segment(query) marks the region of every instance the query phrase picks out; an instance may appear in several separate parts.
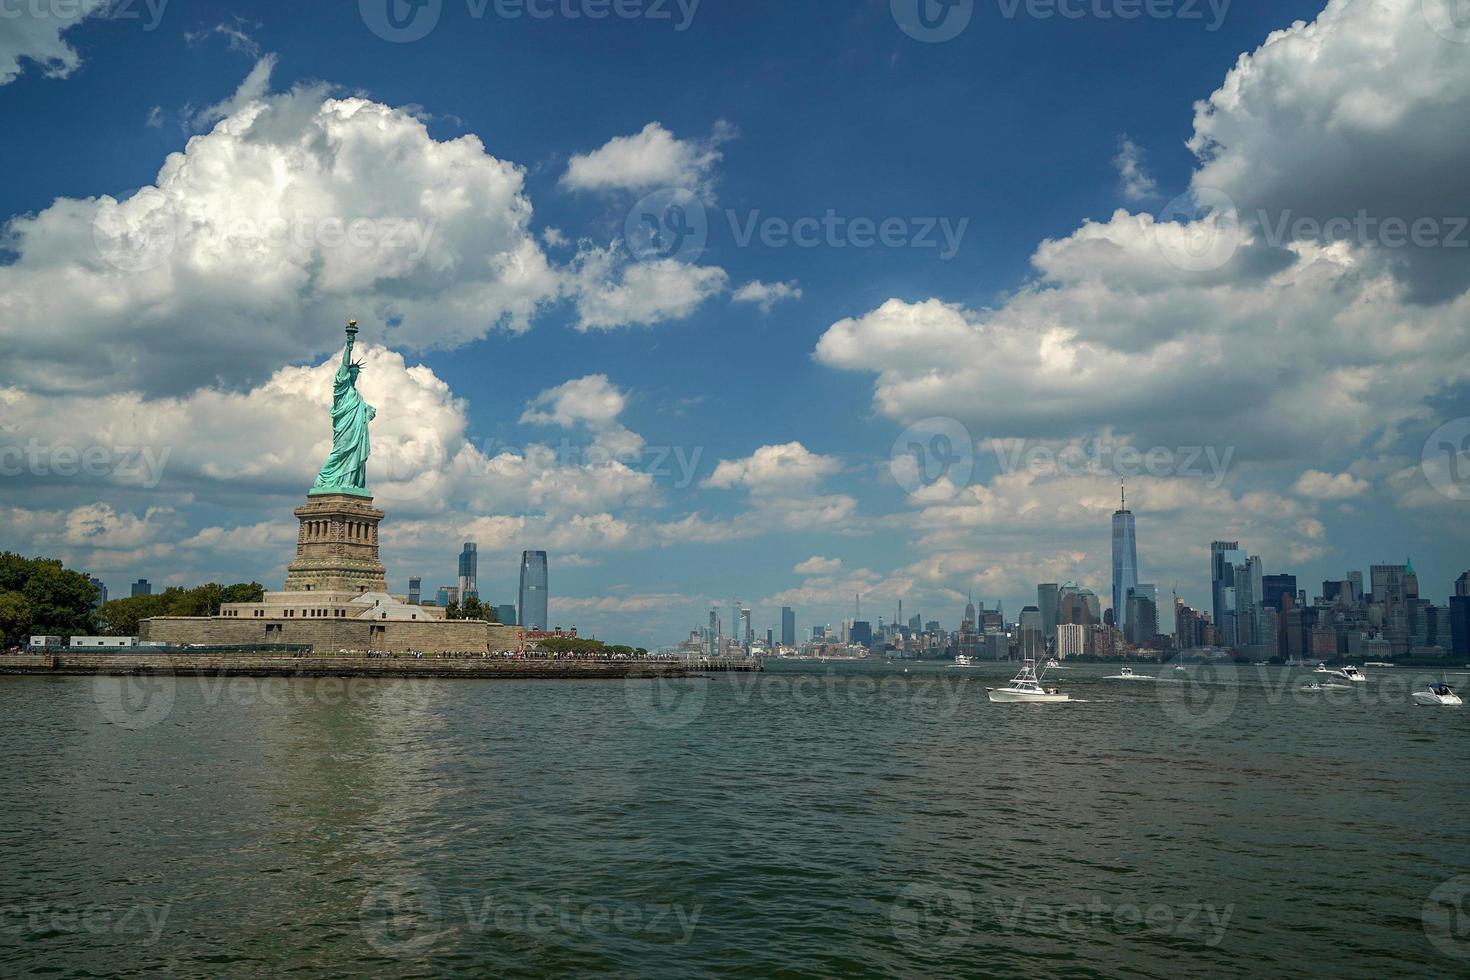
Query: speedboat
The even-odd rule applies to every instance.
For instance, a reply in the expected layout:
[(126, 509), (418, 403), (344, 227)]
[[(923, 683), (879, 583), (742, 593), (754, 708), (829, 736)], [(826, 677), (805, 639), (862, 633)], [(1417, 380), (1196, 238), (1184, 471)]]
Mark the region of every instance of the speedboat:
[(1323, 692), (1333, 690), (1351, 690), (1351, 685), (1330, 682), (1320, 683), (1314, 681), (1310, 681), (1299, 690), (1306, 692)]
[(1036, 673), (1034, 660), (1026, 659), (1020, 672), (1004, 689), (987, 688), (989, 701), (1001, 703), (1059, 703), (1071, 701), (1070, 696), (1054, 688), (1043, 687)]
[(1061, 664), (1054, 658), (1050, 658), (1045, 665), (1045, 669), (1061, 669)]
[(1463, 704), (1461, 697), (1447, 684), (1440, 683), (1436, 684), (1430, 684), (1423, 690), (1413, 692), (1412, 697), (1414, 703), (1419, 705), (1438, 706), (1458, 706)]
[(1128, 666), (1122, 666), (1118, 674), (1104, 677), (1105, 680), (1140, 681), (1153, 681), (1157, 679), (1153, 676), (1136, 674), (1132, 668)]
[(1346, 665), (1339, 669), (1332, 672), (1334, 676), (1340, 677), (1355, 683), (1366, 683), (1366, 677), (1358, 667), (1350, 665)]
[(974, 666), (972, 659), (964, 654), (956, 656), (954, 663), (949, 666), (961, 668), (969, 668)]

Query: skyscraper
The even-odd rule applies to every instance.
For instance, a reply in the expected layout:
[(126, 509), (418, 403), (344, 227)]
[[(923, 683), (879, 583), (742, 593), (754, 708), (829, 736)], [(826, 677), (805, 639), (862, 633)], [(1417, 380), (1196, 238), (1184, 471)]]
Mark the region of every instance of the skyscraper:
[(515, 605), (506, 603), (508, 604), (499, 604), (495, 608), (497, 622), (502, 625), (511, 626), (517, 625), (517, 613)]
[(410, 577), (408, 584), (408, 589), (407, 600), (409, 604), (420, 604), (422, 600), (422, 579), (419, 577)]
[(752, 622), (752, 609), (743, 606), (740, 610), (740, 635), (739, 640), (746, 655), (750, 654), (754, 644), (754, 634)]
[(458, 586), (462, 601), (471, 597), (478, 598), (477, 575), (477, 544), (473, 542), (465, 542), (459, 558)]
[(534, 630), (546, 630), (548, 621), (548, 559), (546, 551), (524, 551), (521, 563), (518, 610), (520, 626)]
[(1038, 607), (1041, 614), (1043, 634), (1046, 642), (1050, 644), (1054, 644), (1058, 620), (1059, 598), (1059, 585), (1055, 583), (1043, 583), (1038, 586)]
[(88, 576), (89, 583), (91, 584), (95, 592), (95, 596), (93, 608), (99, 608), (108, 601), (108, 591), (106, 585), (100, 579), (95, 576)]
[(1038, 659), (1045, 651), (1045, 643), (1041, 610), (1035, 606), (1024, 606), (1020, 613), (1018, 643), (1022, 659)]
[(1126, 490), (1120, 490), (1120, 509), (1114, 513), (1112, 520), (1112, 601), (1115, 623), (1118, 627), (1126, 630), (1127, 623), (1125, 606), (1128, 589), (1138, 584), (1138, 572), (1136, 548), (1136, 534), (1134, 517), (1126, 506)]
[(781, 611), (781, 642), (783, 646), (792, 647), (796, 645), (796, 630), (794, 609), (784, 606)]
[(1155, 585), (1141, 583), (1130, 588), (1125, 599), (1125, 609), (1127, 613), (1127, 627), (1125, 637), (1133, 646), (1144, 647), (1149, 646), (1158, 634), (1157, 591)]
[(1233, 646), (1237, 642), (1236, 619), (1235, 567), (1245, 562), (1245, 554), (1240, 550), (1238, 542), (1214, 541), (1211, 546), (1212, 613), (1216, 631), (1216, 642), (1223, 646)]
[(132, 597), (147, 596), (151, 596), (152, 592), (152, 587), (150, 582), (145, 578), (141, 578), (132, 584), (130, 593)]

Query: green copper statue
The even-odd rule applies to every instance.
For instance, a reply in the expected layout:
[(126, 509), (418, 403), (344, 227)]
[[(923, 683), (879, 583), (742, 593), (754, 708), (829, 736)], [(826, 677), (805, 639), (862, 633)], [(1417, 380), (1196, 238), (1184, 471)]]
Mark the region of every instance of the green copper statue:
[(375, 418), (376, 410), (363, 400), (355, 387), (364, 362), (352, 362), (351, 357), (358, 328), (356, 320), (348, 322), (346, 347), (334, 380), (332, 411), (333, 446), (309, 495), (344, 494), (366, 497), (372, 496), (366, 489), (366, 465), (370, 452), (369, 422)]

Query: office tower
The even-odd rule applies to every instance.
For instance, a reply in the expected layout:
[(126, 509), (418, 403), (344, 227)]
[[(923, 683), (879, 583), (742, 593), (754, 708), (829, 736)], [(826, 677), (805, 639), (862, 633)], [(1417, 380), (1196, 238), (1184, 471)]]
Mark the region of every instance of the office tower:
[(520, 625), (531, 630), (546, 630), (548, 622), (548, 559), (546, 551), (524, 551), (521, 563), (518, 609)]
[(1211, 545), (1212, 614), (1216, 635), (1216, 642), (1223, 646), (1234, 646), (1237, 642), (1235, 578), (1235, 568), (1246, 560), (1237, 542), (1214, 541)]
[(441, 607), (446, 608), (451, 605), (458, 605), (460, 601), (460, 593), (457, 586), (450, 586), (446, 585), (440, 587), (437, 591), (436, 604)]
[(792, 647), (796, 645), (796, 627), (794, 610), (789, 607), (782, 607), (781, 614), (781, 642), (783, 646)]
[(517, 612), (515, 604), (497, 604), (495, 608), (496, 621), (501, 625), (514, 626), (518, 624)]
[(1103, 622), (1099, 599), (1092, 590), (1081, 587), (1073, 582), (1062, 583), (1059, 589), (1058, 624), (1095, 625)]
[(1120, 490), (1120, 509), (1114, 513), (1112, 520), (1112, 602), (1115, 624), (1121, 628), (1126, 628), (1126, 612), (1125, 607), (1127, 590), (1138, 583), (1138, 572), (1136, 548), (1136, 533), (1134, 516), (1126, 507), (1126, 490)]
[(1058, 623), (1057, 655), (1059, 659), (1084, 655), (1086, 652), (1087, 638), (1089, 627), (1083, 624), (1065, 623)]
[(1200, 611), (1186, 605), (1176, 596), (1174, 600), (1176, 645), (1180, 651), (1207, 646), (1211, 638), (1209, 624), (1205, 615)]
[(745, 653), (749, 656), (754, 644), (754, 634), (752, 622), (752, 610), (747, 607), (740, 607), (739, 632), (737, 640), (741, 645)]
[(1059, 588), (1058, 583), (1043, 583), (1038, 586), (1038, 606), (1042, 619), (1042, 625), (1045, 641), (1049, 644), (1054, 644), (1056, 629), (1058, 622)]
[(849, 632), (849, 643), (871, 648), (873, 644), (873, 632), (870, 622), (860, 620), (852, 622)]
[(1045, 653), (1045, 642), (1041, 610), (1036, 606), (1024, 606), (1020, 613), (1018, 636), (1018, 645), (1023, 659), (1038, 659)]
[(1362, 571), (1349, 571), (1345, 579), (1353, 585), (1353, 602), (1355, 603), (1364, 601), (1365, 594)]
[(1127, 612), (1125, 637), (1133, 646), (1144, 647), (1151, 645), (1155, 637), (1159, 634), (1156, 587), (1152, 584), (1139, 584), (1130, 588), (1125, 599), (1125, 608)]
[(106, 586), (98, 577), (88, 575), (88, 581), (92, 585), (95, 595), (93, 605), (94, 609), (99, 607), (108, 601), (108, 591)]
[(1456, 582), (1456, 595), (1449, 597), (1449, 649), (1452, 656), (1462, 663), (1470, 656), (1470, 572), (1466, 572)]
[(473, 542), (465, 542), (459, 558), (458, 581), (459, 592), (464, 599), (472, 597), (478, 598), (477, 573), (477, 544)]
[(720, 624), (718, 610), (717, 608), (712, 608), (709, 614), (709, 621), (706, 633), (707, 650), (708, 656), (715, 657), (719, 655)]
[(1282, 596), (1289, 596), (1295, 599), (1298, 590), (1296, 576), (1288, 574), (1264, 575), (1262, 582), (1262, 604), (1268, 608), (1280, 611), (1282, 607)]
[(150, 582), (145, 578), (141, 578), (132, 584), (130, 594), (133, 597), (146, 596), (152, 596), (152, 587)]
[(408, 584), (408, 591), (407, 600), (409, 604), (421, 604), (422, 598), (422, 579), (419, 577), (410, 577)]
[(765, 646), (768, 651), (774, 649), (775, 645), (774, 629), (769, 628), (766, 630), (765, 641)]

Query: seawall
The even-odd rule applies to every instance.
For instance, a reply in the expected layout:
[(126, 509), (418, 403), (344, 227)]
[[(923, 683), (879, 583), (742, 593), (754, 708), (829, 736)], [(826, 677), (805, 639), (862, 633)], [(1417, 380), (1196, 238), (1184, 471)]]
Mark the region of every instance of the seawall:
[(132, 653), (75, 653), (63, 650), (41, 654), (0, 655), (0, 675), (141, 675), (273, 677), (358, 677), (468, 679), (601, 679), (614, 680), (637, 677), (681, 677), (705, 673), (763, 670), (759, 661), (724, 660), (691, 662), (662, 660), (480, 658), (322, 656), (318, 655), (291, 656), (274, 653), (250, 654)]

